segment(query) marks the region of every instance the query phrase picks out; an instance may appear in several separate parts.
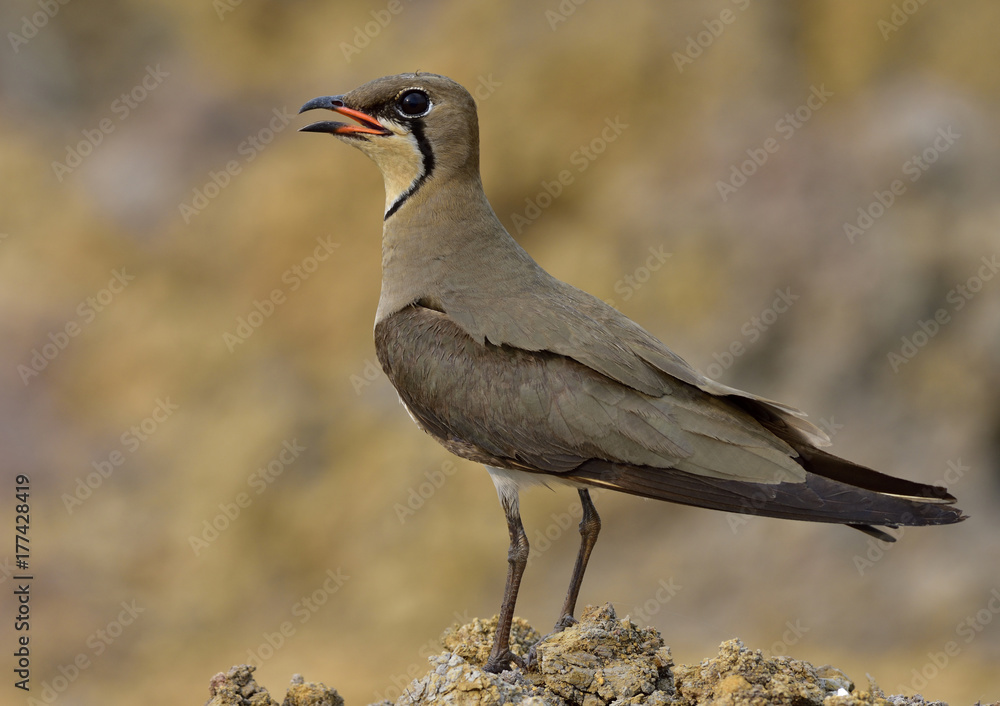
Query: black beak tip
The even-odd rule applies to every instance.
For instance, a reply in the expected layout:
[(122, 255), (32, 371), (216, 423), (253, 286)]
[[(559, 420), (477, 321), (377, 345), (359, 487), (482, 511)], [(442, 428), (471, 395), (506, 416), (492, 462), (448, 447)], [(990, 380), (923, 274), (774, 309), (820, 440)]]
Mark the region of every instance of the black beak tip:
[(327, 133), (336, 134), (337, 128), (342, 127), (342, 123), (331, 121), (321, 121), (299, 128), (298, 132), (306, 132)]
[(318, 109), (327, 109), (332, 110), (338, 107), (344, 107), (343, 96), (338, 95), (336, 96), (325, 96), (312, 99), (303, 105), (298, 112), (300, 114), (309, 110)]

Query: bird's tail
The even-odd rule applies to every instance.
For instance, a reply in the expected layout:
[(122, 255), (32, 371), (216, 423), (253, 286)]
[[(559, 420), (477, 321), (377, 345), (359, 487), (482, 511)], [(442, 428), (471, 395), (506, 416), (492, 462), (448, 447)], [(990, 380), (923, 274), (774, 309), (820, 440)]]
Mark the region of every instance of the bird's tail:
[(942, 488), (891, 477), (840, 459), (815, 449), (810, 449), (807, 457), (801, 459), (808, 474), (802, 482), (759, 483), (703, 476), (673, 469), (625, 465), (596, 460), (589, 461), (567, 474), (569, 480), (599, 488), (607, 488), (640, 496), (729, 512), (797, 520), (845, 524), (887, 541), (892, 541), (892, 537), (873, 526), (889, 527), (952, 524), (966, 518), (952, 503), (956, 500)]

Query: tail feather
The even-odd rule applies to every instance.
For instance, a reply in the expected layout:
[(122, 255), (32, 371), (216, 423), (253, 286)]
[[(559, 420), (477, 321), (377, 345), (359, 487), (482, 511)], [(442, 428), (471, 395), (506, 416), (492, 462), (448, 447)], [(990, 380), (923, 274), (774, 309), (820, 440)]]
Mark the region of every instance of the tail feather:
[[(870, 525), (854, 524), (848, 524), (848, 526), (858, 530), (878, 540), (889, 543), (894, 543), (896, 538), (880, 529)], [(894, 529), (898, 526), (890, 525), (888, 527)]]
[(873, 535), (880, 531), (866, 526), (934, 525), (955, 523), (965, 519), (960, 510), (944, 503), (941, 499), (929, 502), (877, 492), (810, 472), (803, 482), (759, 483), (707, 477), (672, 469), (625, 465), (592, 459), (564, 476), (569, 480), (600, 488), (606, 488), (646, 497), (730, 512), (789, 519), (847, 524)]

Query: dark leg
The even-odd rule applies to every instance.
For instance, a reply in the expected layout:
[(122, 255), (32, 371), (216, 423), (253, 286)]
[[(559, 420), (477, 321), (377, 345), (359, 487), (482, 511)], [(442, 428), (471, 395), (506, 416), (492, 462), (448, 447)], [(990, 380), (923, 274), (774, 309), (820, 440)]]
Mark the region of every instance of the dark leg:
[(523, 660), (511, 652), (509, 648), (510, 634), (515, 605), (521, 579), (526, 566), (529, 552), (529, 544), (521, 521), (516, 494), (513, 498), (501, 497), (508, 525), (510, 544), (508, 555), (509, 564), (505, 589), (492, 649), (485, 667), (486, 672), (498, 673), (510, 668), (512, 662), (523, 667)]
[(535, 669), (537, 665), (536, 650), (539, 644), (577, 622), (573, 616), (584, 574), (591, 554), (601, 528), (601, 521), (589, 495), (589, 491), (585, 489), (579, 489), (583, 513), (579, 528), (581, 536), (581, 545), (571, 579), (569, 588), (560, 617), (557, 621), (553, 630), (532, 647), (527, 657), (525, 665), (528, 669)]
[(601, 521), (590, 497), (589, 491), (585, 489), (580, 489), (579, 493), (582, 505), (582, 517), (579, 527), (581, 538), (581, 544), (568, 591), (559, 620), (556, 624), (556, 630), (562, 629), (576, 622), (573, 616), (584, 574), (592, 551), (601, 528)]

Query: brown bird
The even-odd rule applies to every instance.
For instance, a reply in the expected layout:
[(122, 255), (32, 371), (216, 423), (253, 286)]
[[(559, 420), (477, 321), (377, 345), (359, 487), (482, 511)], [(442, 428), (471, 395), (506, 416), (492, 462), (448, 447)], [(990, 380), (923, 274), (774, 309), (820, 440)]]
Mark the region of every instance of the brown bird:
[(383, 172), (386, 195), (382, 241), (382, 288), (375, 321), (375, 343), (380, 363), (415, 422), (453, 454), (487, 465), (504, 509), (510, 535), (509, 566), (496, 634), (486, 670), (496, 672), (524, 662), (509, 650), (510, 626), (529, 547), (519, 513), (519, 488), (532, 484), (565, 483), (577, 488), (582, 504), (581, 545), (556, 631), (572, 624), (580, 585), (601, 525), (587, 489), (599, 488), (712, 509), (790, 519), (846, 524), (891, 542), (892, 537), (873, 526), (950, 524), (965, 519), (945, 489), (893, 477), (827, 454), (828, 437), (794, 408), (720, 384), (703, 376), (644, 329), (604, 302), (547, 274), (508, 234), (488, 202), (480, 179), (478, 120), (474, 100), (462, 86), (441, 75), (418, 73), (378, 78), (346, 94), (312, 99), (299, 110), (329, 109), (358, 123), (319, 121), (301, 130), (331, 134), (367, 154)]

